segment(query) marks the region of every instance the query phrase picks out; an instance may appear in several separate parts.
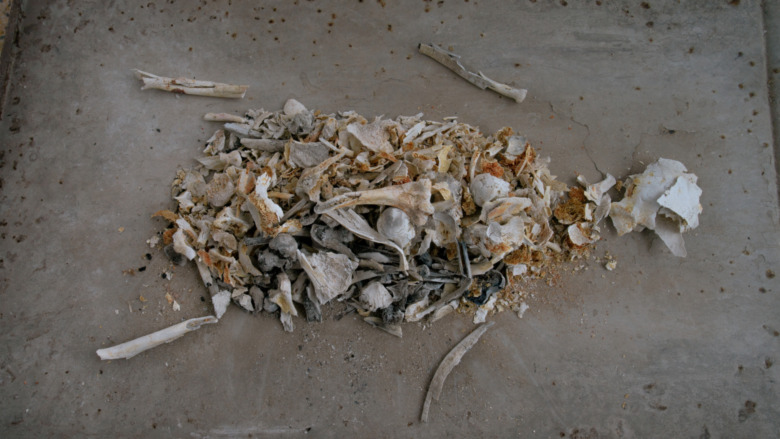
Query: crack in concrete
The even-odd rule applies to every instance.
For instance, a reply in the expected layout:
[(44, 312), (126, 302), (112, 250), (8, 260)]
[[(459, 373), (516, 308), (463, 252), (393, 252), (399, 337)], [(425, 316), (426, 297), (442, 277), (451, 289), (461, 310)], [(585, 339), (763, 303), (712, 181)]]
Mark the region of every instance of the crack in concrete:
[[(589, 127), (586, 123), (578, 121), (574, 118), (573, 114), (568, 114), (568, 120), (576, 125), (585, 129), (586, 130), (586, 134), (582, 141), (582, 145), (586, 155), (593, 165), (595, 169), (599, 172), (604, 176), (608, 173), (602, 171), (596, 162), (588, 146), (587, 142), (591, 135), (591, 131)], [(557, 111), (553, 103), (548, 101), (551, 113), (559, 115), (563, 113)]]

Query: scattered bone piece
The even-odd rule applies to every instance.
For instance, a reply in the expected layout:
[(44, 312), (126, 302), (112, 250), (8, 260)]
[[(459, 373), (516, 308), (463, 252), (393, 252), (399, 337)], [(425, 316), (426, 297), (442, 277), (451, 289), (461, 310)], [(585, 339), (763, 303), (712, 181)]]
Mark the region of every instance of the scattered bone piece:
[(633, 230), (639, 231), (645, 228), (653, 229), (675, 256), (685, 257), (686, 253), (682, 233), (698, 226), (698, 216), (702, 209), (699, 199), (702, 192), (696, 184), (697, 176), (686, 172), (685, 166), (678, 161), (661, 158), (656, 162), (648, 165), (643, 173), (630, 176), (625, 196), (621, 201), (612, 203), (609, 215), (620, 236)]
[(484, 323), (487, 317), (488, 313), (494, 309), (498, 297), (494, 295), (489, 298), (487, 302), (479, 307), (474, 316), (473, 323), (476, 324)]
[(219, 319), (224, 315), (231, 300), (231, 293), (226, 290), (220, 290), (216, 295), (212, 296), (212, 302), (215, 312), (217, 319)]
[(194, 318), (169, 327), (164, 329), (141, 337), (112, 347), (97, 350), (97, 354), (101, 360), (111, 360), (123, 358), (128, 359), (142, 352), (165, 343), (168, 343), (175, 340), (189, 332), (199, 329), (204, 324), (216, 323), (219, 320), (213, 316), (205, 316), (207, 317)]
[(430, 384), (425, 400), (421, 416), (421, 422), (427, 422), (430, 405), (433, 400), (438, 401), (445, 381), (447, 377), (454, 367), (459, 364), (463, 356), (477, 343), (480, 338), (495, 322), (490, 322), (481, 325), (474, 330), (460, 342), (447, 354), (438, 367)]
[(235, 85), (183, 78), (171, 78), (159, 76), (146, 72), (135, 69), (133, 71), (136, 77), (144, 83), (142, 89), (158, 89), (175, 93), (204, 96), (213, 97), (236, 98), (243, 98), (249, 86), (241, 85)]
[(443, 65), (482, 90), (489, 88), (499, 94), (510, 98), (520, 103), (524, 100), (527, 94), (527, 90), (514, 88), (508, 85), (490, 79), (481, 72), (475, 73), (469, 71), (460, 63), (460, 56), (434, 45), (429, 45), (421, 43), (418, 47), (419, 52), (433, 59)]

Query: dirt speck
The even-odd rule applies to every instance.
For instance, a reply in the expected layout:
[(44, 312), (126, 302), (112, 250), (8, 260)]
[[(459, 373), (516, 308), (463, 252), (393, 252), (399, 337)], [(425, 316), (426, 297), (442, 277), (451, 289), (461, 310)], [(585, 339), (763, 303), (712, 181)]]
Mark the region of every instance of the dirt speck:
[(738, 422), (745, 422), (749, 417), (755, 413), (757, 404), (750, 400), (746, 400), (743, 408), (738, 411)]

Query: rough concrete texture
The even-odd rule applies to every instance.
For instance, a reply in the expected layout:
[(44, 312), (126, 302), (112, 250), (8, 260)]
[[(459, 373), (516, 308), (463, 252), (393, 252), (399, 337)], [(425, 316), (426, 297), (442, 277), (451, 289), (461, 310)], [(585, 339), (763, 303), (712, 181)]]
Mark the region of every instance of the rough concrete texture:
[[(52, 2), (24, 1), (10, 86), (0, 128), (2, 166), (0, 196), (0, 435), (7, 437), (405, 437), (776, 437), (780, 428), (778, 389), (780, 350), (778, 207), (769, 82), (778, 72), (778, 8), (753, 1), (439, 1), (362, 1), (194, 2)], [(210, 110), (240, 113), (249, 108), (279, 109), (291, 96), (325, 113), (351, 109), (368, 116), (424, 113), (431, 120), (454, 115), (488, 133), (512, 125), (552, 160), (551, 169), (570, 185), (578, 171), (594, 181), (602, 170), (622, 178), (661, 156), (681, 161), (700, 177), (704, 208), (699, 229), (685, 236), (689, 257), (676, 259), (648, 232), (618, 238), (610, 224), (593, 256), (609, 251), (618, 261), (617, 271), (608, 272), (594, 259), (571, 264), (554, 286), (532, 286), (531, 308), (522, 319), (506, 312), (450, 375), (426, 425), (418, 421), (427, 386), (440, 359), (474, 326), (466, 316), (452, 316), (431, 326), (407, 324), (401, 340), (374, 329), (350, 315), (337, 321), (333, 310), (320, 325), (297, 320), (294, 334), (284, 333), (278, 320), (230, 309), (221, 322), (126, 361), (100, 362), (94, 351), (209, 312), (206, 293), (192, 267), (170, 268), (161, 251), (149, 249), (145, 241), (164, 225), (149, 214), (172, 205), (168, 188), (177, 168), (190, 166), (216, 125), (201, 120)], [(246, 99), (227, 101), (141, 90), (129, 69), (251, 85)], [(521, 105), (474, 87), (415, 51), (419, 41), (451, 46), (465, 61), (494, 79), (528, 88), (530, 98)], [(183, 307), (174, 313), (164, 296), (169, 291)], [(173, 280), (160, 278), (165, 270), (173, 270)]]

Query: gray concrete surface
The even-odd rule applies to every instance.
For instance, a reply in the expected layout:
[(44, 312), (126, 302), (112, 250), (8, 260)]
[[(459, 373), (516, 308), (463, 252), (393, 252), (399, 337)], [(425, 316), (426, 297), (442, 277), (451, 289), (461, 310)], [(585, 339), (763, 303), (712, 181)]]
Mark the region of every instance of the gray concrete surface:
[[(754, 1), (538, 2), (469, 1), (255, 2), (52, 2), (25, 0), (10, 85), (0, 129), (0, 433), (4, 437), (452, 437), (683, 438), (777, 437), (780, 433), (778, 382), (780, 347), (778, 213), (775, 156), (768, 83), (778, 74), (778, 8)], [(159, 250), (148, 262), (146, 240), (163, 226), (149, 214), (170, 205), (168, 187), (176, 169), (190, 165), (214, 126), (200, 119), (208, 111), (242, 112), (248, 108), (278, 109), (291, 96), (326, 112), (353, 109), (368, 116), (424, 113), (430, 120), (455, 115), (487, 132), (511, 125), (552, 158), (552, 171), (571, 184), (577, 171), (595, 180), (600, 169), (622, 178), (661, 156), (680, 160), (701, 178), (703, 211), (700, 228), (686, 236), (689, 258), (675, 259), (648, 233), (618, 238), (610, 225), (593, 255), (614, 254), (619, 268), (611, 273), (591, 259), (577, 275), (563, 270), (556, 286), (533, 286), (531, 308), (522, 319), (506, 312), (449, 377), (427, 425), (418, 421), (426, 387), (440, 358), (474, 325), (464, 316), (453, 316), (430, 327), (408, 323), (400, 341), (349, 316), (337, 321), (333, 311), (321, 325), (298, 322), (290, 335), (271, 316), (253, 317), (232, 308), (220, 323), (127, 361), (100, 362), (93, 351), (209, 311), (194, 269), (176, 267), (172, 281), (160, 279), (168, 264)], [(448, 45), (491, 77), (529, 88), (529, 100), (519, 105), (472, 87), (415, 51), (419, 41)], [(135, 67), (161, 74), (190, 76), (251, 85), (244, 101), (224, 101), (141, 90), (129, 70)], [(163, 296), (174, 294), (183, 309), (174, 313)]]

